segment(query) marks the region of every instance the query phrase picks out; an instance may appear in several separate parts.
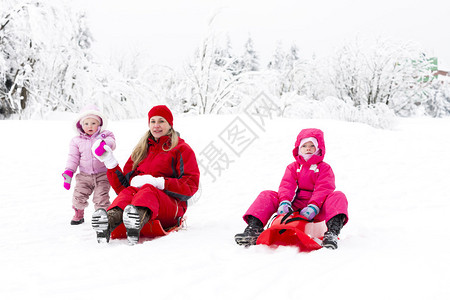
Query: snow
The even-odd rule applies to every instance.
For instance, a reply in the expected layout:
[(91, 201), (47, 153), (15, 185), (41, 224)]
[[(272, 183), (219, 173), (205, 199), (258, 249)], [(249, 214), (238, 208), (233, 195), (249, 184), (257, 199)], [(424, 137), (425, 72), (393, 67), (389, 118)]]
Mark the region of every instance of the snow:
[[(269, 299), (273, 297), (285, 299), (446, 299), (450, 295), (449, 240), (446, 217), (450, 207), (448, 196), (450, 136), (448, 132), (450, 119), (421, 118), (397, 119), (393, 130), (376, 129), (367, 125), (330, 120), (282, 119), (267, 120), (263, 129), (256, 127), (247, 116), (239, 116), (259, 136), (238, 157), (228, 153), (233, 160), (214, 182), (203, 174), (201, 194), (197, 203), (187, 210), (187, 229), (130, 247), (125, 240), (113, 240), (108, 244), (98, 244), (90, 224), (93, 208), (92, 201), (86, 211), (86, 222), (79, 226), (70, 226), (72, 189), (67, 192), (63, 187), (63, 173), (69, 142), (73, 133), (69, 115), (59, 115), (48, 121), (0, 121), (3, 143), (0, 154), (3, 170), (0, 174), (0, 241), (2, 276), (0, 290), (0, 299), (19, 299), (31, 297), (35, 299), (138, 299)], [(325, 159), (335, 171), (337, 188), (345, 193), (349, 200), (350, 221), (342, 230), (338, 251), (323, 249), (307, 254), (290, 247), (283, 247), (275, 250), (262, 246), (247, 248), (236, 245), (233, 236), (245, 228), (242, 215), (260, 191), (277, 188), (286, 166), (292, 159), (291, 152), (297, 133), (305, 127), (320, 127), (325, 133), (327, 152)], [(215, 116), (175, 117), (175, 127), (201, 158), (200, 152), (212, 141), (219, 145), (219, 135), (234, 120), (235, 116)], [(115, 133), (117, 142), (116, 156), (122, 166), (146, 128), (145, 118), (122, 121), (110, 121), (109, 128)]]

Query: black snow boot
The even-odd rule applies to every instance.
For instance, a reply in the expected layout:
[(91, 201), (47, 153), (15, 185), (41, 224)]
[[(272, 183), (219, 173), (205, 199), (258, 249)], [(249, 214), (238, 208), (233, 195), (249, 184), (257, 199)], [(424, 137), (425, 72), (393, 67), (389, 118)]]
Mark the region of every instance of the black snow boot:
[(149, 220), (151, 215), (151, 211), (145, 207), (138, 207), (131, 205), (125, 207), (123, 215), (123, 222), (126, 228), (127, 234), (127, 239), (130, 245), (134, 245), (138, 243), (139, 239), (140, 232), (143, 227)]
[(119, 207), (115, 207), (107, 211), (102, 208), (97, 210), (93, 213), (92, 220), (92, 228), (96, 231), (98, 243), (105, 243), (103, 242), (109, 243), (111, 233), (116, 227), (122, 223), (122, 218), (123, 212)]
[(330, 249), (337, 249), (338, 247), (338, 236), (344, 224), (344, 223), (346, 216), (343, 214), (339, 214), (330, 219), (326, 224), (328, 229), (327, 232), (325, 232), (322, 244), (323, 247)]
[(257, 218), (252, 216), (249, 216), (247, 222), (248, 220), (248, 225), (245, 229), (243, 233), (236, 234), (235, 236), (235, 240), (237, 244), (246, 246), (255, 245), (257, 240), (259, 236), (263, 231), (264, 230), (264, 226), (262, 222)]

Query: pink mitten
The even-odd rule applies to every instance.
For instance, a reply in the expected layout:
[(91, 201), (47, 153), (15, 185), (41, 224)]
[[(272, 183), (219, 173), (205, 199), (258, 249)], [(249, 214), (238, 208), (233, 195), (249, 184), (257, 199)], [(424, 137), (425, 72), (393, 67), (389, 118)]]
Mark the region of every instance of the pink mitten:
[(68, 190), (70, 189), (71, 185), (72, 178), (73, 176), (73, 172), (69, 170), (66, 170), (62, 175), (64, 179), (64, 188)]
[(105, 151), (104, 146), (106, 145), (105, 141), (101, 140), (100, 144), (98, 146), (95, 150), (95, 154), (99, 156), (103, 155), (103, 154)]

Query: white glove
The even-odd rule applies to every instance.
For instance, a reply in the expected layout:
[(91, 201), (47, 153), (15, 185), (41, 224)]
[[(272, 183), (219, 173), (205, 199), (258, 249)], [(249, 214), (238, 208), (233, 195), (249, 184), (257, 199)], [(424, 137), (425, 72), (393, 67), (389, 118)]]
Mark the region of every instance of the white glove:
[(164, 189), (164, 178), (162, 177), (154, 177), (151, 175), (140, 175), (133, 177), (130, 183), (131, 186), (139, 188), (146, 184), (150, 184), (159, 189), (162, 190)]
[(108, 169), (112, 169), (118, 165), (118, 163), (113, 154), (112, 150), (108, 145), (104, 145), (103, 147), (105, 151), (104, 152), (101, 156), (97, 155), (95, 150), (98, 148), (102, 140), (99, 140), (95, 141), (91, 149), (93, 154), (99, 161), (103, 162)]

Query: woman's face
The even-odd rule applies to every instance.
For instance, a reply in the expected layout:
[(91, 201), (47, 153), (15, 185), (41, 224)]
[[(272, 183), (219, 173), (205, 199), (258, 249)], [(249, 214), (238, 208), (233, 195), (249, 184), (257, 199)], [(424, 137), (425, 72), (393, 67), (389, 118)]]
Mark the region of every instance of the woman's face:
[(166, 121), (166, 119), (160, 116), (154, 116), (150, 119), (149, 126), (152, 136), (157, 140), (161, 137), (167, 135), (169, 131), (171, 128), (170, 124)]

